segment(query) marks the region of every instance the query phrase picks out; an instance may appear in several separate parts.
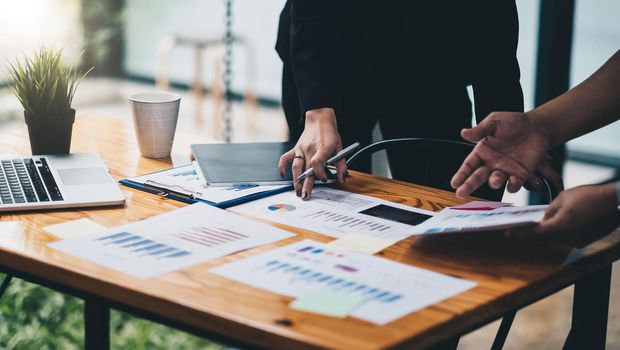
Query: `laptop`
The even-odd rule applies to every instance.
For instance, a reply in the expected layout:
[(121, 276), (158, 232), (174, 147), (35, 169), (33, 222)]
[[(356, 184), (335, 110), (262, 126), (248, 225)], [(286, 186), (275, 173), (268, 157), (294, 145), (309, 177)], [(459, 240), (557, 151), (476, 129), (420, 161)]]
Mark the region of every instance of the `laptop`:
[(95, 206), (122, 205), (125, 201), (125, 197), (116, 183), (110, 176), (107, 168), (103, 160), (98, 154), (90, 153), (79, 153), (63, 155), (11, 156), (0, 156), (0, 212), (58, 208), (71, 208)]

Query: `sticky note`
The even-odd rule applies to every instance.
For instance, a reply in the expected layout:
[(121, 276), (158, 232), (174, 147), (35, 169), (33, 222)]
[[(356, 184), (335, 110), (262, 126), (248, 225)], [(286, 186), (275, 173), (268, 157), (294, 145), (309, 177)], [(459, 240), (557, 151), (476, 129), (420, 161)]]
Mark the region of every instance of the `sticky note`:
[(69, 221), (58, 224), (52, 225), (47, 226), (42, 229), (58, 237), (65, 239), (69, 239), (83, 237), (101, 232), (106, 229), (106, 227), (85, 218), (77, 220)]
[(371, 236), (359, 234), (349, 234), (345, 236), (330, 242), (327, 245), (333, 246), (352, 251), (368, 254), (374, 254), (394, 244), (395, 242)]
[(498, 208), (512, 206), (512, 203), (497, 202), (491, 201), (473, 201), (457, 206), (451, 207), (451, 209), (472, 210), (493, 210)]
[(357, 308), (363, 304), (365, 300), (363, 296), (360, 295), (350, 294), (324, 289), (320, 289), (304, 295), (294, 301), (289, 305), (292, 309), (320, 314), (336, 317), (343, 318), (347, 316)]

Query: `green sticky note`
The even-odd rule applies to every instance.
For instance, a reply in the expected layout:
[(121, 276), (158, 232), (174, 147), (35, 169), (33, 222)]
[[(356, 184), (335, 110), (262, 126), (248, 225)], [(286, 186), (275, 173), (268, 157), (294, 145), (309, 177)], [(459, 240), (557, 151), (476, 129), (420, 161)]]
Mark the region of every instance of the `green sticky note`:
[(362, 305), (365, 300), (362, 296), (323, 289), (321, 289), (309, 293), (298, 298), (289, 305), (292, 309), (343, 318), (347, 316), (357, 308)]
[(85, 218), (77, 220), (69, 221), (58, 224), (52, 225), (47, 226), (42, 229), (54, 235), (63, 239), (68, 239), (79, 238), (99, 233), (105, 230), (107, 228), (88, 219)]

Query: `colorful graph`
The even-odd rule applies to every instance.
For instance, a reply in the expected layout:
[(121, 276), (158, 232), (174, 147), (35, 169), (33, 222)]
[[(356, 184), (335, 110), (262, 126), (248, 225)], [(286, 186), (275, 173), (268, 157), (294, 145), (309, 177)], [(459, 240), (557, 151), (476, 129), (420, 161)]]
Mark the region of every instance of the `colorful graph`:
[(284, 212), (290, 212), (296, 210), (296, 207), (292, 205), (288, 204), (285, 204), (280, 203), (276, 204), (272, 204), (268, 206), (269, 211)]
[[(290, 278), (289, 283), (303, 283), (309, 285), (322, 285), (322, 287), (341, 292), (362, 295), (367, 299), (384, 303), (391, 303), (403, 298), (403, 295), (346, 278), (341, 277), (328, 273), (317, 271), (307, 266), (299, 265), (290, 262), (278, 260), (272, 260), (254, 271), (269, 274), (285, 274)], [(340, 265), (334, 267), (339, 270), (352, 273), (357, 271), (357, 269)]]
[(240, 240), (248, 238), (248, 236), (226, 228), (210, 227), (192, 227), (194, 228), (189, 228), (173, 235), (187, 241), (209, 247), (212, 247), (234, 242)]
[(191, 253), (183, 250), (147, 239), (137, 235), (126, 232), (121, 232), (96, 239), (104, 245), (112, 245), (129, 253), (144, 257), (150, 257), (158, 259), (177, 258), (191, 255)]
[(184, 176), (196, 177), (197, 175), (194, 169), (183, 172), (175, 173), (176, 174), (171, 174), (171, 176), (176, 177), (186, 177)]
[(227, 191), (231, 191), (236, 192), (244, 191), (253, 188), (257, 187), (260, 185), (249, 183), (242, 183), (240, 184), (236, 184), (230, 187), (226, 188)]
[(347, 228), (359, 230), (363, 230), (373, 232), (380, 232), (388, 230), (393, 227), (382, 222), (378, 222), (370, 218), (361, 217), (356, 215), (350, 215), (334, 212), (327, 210), (319, 210), (304, 216), (303, 218), (319, 221), (324, 224), (328, 223), (337, 228)]

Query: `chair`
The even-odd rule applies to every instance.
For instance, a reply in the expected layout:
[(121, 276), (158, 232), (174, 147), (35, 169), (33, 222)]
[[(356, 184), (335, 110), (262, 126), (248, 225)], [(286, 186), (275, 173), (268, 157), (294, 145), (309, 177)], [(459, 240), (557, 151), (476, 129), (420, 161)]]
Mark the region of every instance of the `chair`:
[[(473, 149), (476, 144), (458, 141), (423, 138), (399, 138), (379, 141), (366, 146), (357, 152), (346, 161), (349, 168), (357, 162), (368, 157), (377, 152), (385, 150), (410, 149), (413, 158), (422, 154), (425, 166), (419, 169), (419, 173), (412, 177), (421, 180), (415, 183), (444, 190), (453, 191), (450, 185), (450, 180), (467, 156)], [(495, 190), (485, 184), (471, 195), (474, 197), (497, 201), (501, 200), (505, 190), (501, 189)], [(559, 193), (547, 179), (541, 178), (546, 189), (545, 194), (547, 204), (551, 202)], [(415, 163), (420, 163), (418, 158)]]
[[(224, 60), (226, 40), (221, 38), (196, 37), (176, 34), (167, 36), (160, 42), (158, 52), (159, 65), (156, 80), (157, 89), (168, 90), (170, 86), (170, 80), (169, 75), (172, 52), (177, 47), (191, 47), (194, 54), (192, 92), (193, 90), (195, 109), (194, 107), (195, 121), (198, 126), (202, 126), (203, 122), (203, 75), (204, 53), (211, 53), (213, 64), (213, 82), (210, 88), (213, 99), (213, 123), (211, 127), (212, 133), (211, 137), (215, 139), (225, 139), (230, 136), (229, 130), (222, 130), (221, 117), (225, 95), (225, 74), (230, 74), (222, 64)], [(244, 38), (235, 36), (230, 39), (232, 44), (240, 46), (244, 53), (246, 62), (246, 89), (243, 98), (247, 108), (247, 118), (249, 131), (253, 133), (256, 129), (256, 117), (258, 102), (254, 89), (255, 82), (256, 60), (255, 50), (249, 41)]]
[[(348, 159), (347, 166), (353, 165), (360, 160), (369, 157), (374, 153), (384, 150), (405, 149), (410, 149), (412, 160), (416, 160), (416, 164), (420, 163), (420, 154), (425, 166), (415, 169), (420, 172), (411, 177), (416, 179), (415, 183), (431, 187), (452, 191), (450, 184), (451, 179), (469, 153), (473, 150), (475, 144), (457, 141), (422, 138), (402, 138), (379, 141), (371, 144), (361, 149)], [(516, 310), (504, 315), (491, 349), (496, 350), (502, 349), (516, 314)], [(503, 195), (504, 189), (495, 190), (485, 184), (471, 195), (475, 197), (495, 201), (500, 201)], [(558, 192), (550, 182), (543, 178), (543, 183), (546, 188), (545, 195), (548, 204), (557, 196)], [(439, 346), (438, 349), (455, 348), (458, 343), (458, 339), (447, 343), (445, 347)]]

